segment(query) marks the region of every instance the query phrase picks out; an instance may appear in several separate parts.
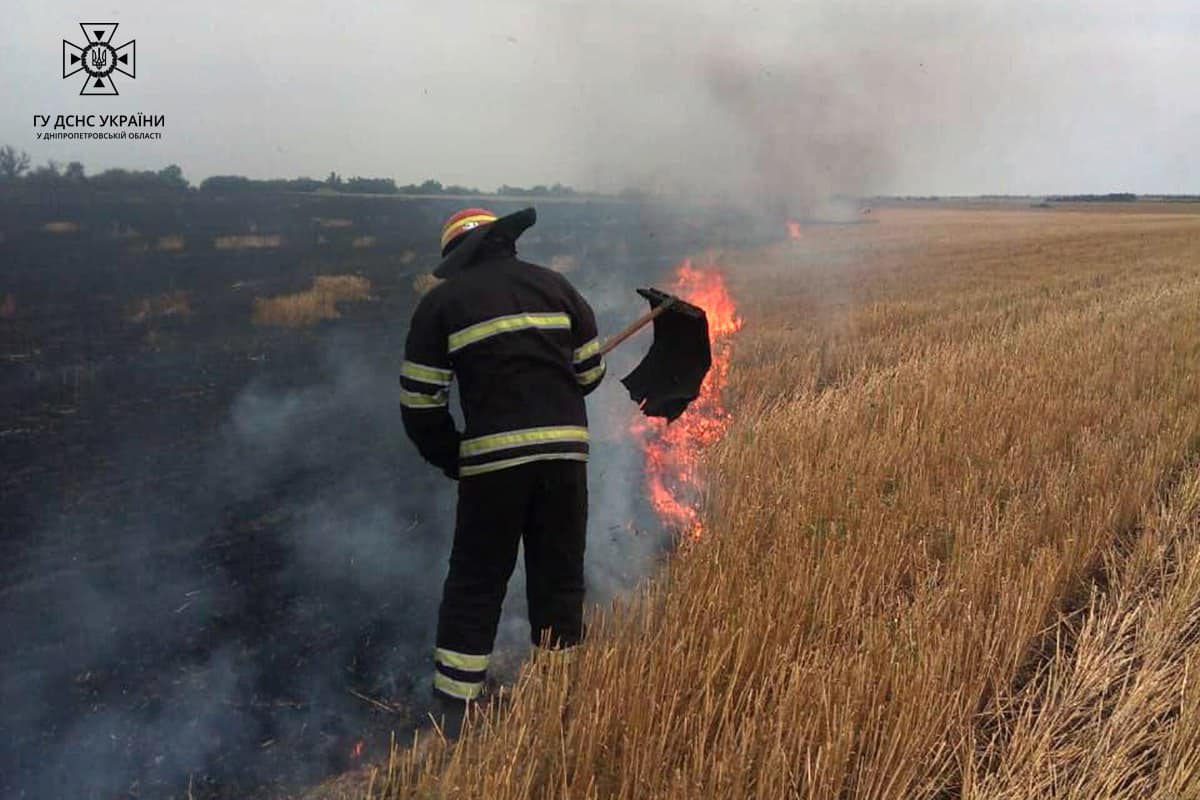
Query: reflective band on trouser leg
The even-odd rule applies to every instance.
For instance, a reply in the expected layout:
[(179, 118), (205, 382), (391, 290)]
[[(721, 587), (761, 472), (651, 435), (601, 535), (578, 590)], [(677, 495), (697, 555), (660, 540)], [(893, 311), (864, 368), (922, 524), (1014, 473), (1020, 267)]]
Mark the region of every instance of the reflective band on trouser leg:
[(434, 689), (439, 692), (455, 699), (466, 701), (478, 699), (483, 689), (483, 681), (473, 682), (467, 682), (455, 680), (446, 676), (440, 671), (435, 671), (434, 680)]
[(565, 313), (530, 312), (499, 317), (477, 323), (449, 335), (447, 343), (448, 352), (453, 353), (469, 345), (499, 334), (532, 329), (551, 330), (571, 330), (571, 320)]
[(439, 647), (435, 649), (435, 662), (458, 670), (475, 671), (481, 672), (486, 670), (491, 656), (483, 655), (465, 654)]
[(538, 445), (571, 442), (587, 443), (589, 439), (587, 428), (582, 426), (545, 426), (486, 435), (465, 440), (460, 445), (460, 457), (468, 458), (491, 452)]
[(475, 700), (482, 692), (489, 660), (489, 654), (466, 654), (440, 647), (435, 649), (435, 663), (434, 686), (435, 690), (453, 698), (461, 700)]

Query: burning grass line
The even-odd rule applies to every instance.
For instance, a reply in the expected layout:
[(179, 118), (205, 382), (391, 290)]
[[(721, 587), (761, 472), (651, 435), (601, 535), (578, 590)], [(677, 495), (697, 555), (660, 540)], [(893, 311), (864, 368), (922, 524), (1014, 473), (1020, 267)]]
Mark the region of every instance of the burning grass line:
[[(855, 327), (864, 307), (851, 304), (825, 315), (846, 324), (828, 359), (847, 366), (833, 391), (812, 392), (818, 362), (798, 358), (823, 332), (803, 326), (782, 337), (769, 309), (786, 290), (743, 287), (753, 325), (744, 332), (728, 378), (735, 423), (707, 460), (712, 475), (711, 531), (634, 598), (606, 614), (572, 670), (573, 713), (554, 721), (563, 688), (538, 679), (518, 684), (505, 723), (464, 738), (445, 767), (383, 786), (384, 797), (580, 797), (583, 791), (604, 797), (987, 796), (976, 789), (989, 779), (973, 738), (980, 708), (1001, 700), (1029, 650), (1064, 600), (1086, 584), (1095, 555), (1112, 546), (1200, 433), (1200, 394), (1192, 374), (1200, 349), (1200, 334), (1189, 320), (1200, 294), (1194, 221), (1156, 227), (1148, 245), (1105, 234), (1109, 254), (1078, 231), (1053, 231), (1058, 267), (1029, 252), (1014, 261), (1007, 227), (981, 268), (953, 266), (954, 248), (917, 248), (923, 263), (880, 265), (905, 276), (879, 290), (883, 309), (923, 304), (929, 313), (897, 316), (895, 325)], [(1160, 748), (1162, 785), (1194, 788), (1196, 736), (1176, 723)], [(1194, 683), (1174, 692), (1179, 719), (1200, 720)], [(1000, 701), (989, 713), (1003, 720), (1032, 718), (1032, 706)], [(1012, 310), (990, 308), (984, 295), (999, 285), (1015, 289)], [(1000, 796), (1035, 796), (1050, 785), (1033, 778)], [(884, 217), (872, 237), (899, 236)], [(1199, 661), (1172, 655), (1184, 673)], [(1110, 760), (1130, 751), (1109, 747)], [(1103, 781), (1076, 785), (1113, 789)]]

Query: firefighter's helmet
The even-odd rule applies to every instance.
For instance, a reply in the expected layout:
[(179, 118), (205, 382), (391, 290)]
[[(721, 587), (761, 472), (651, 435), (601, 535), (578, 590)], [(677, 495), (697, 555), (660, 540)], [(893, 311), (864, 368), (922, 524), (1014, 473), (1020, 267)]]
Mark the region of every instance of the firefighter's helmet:
[(468, 208), (459, 211), (452, 215), (444, 224), (441, 236), (441, 252), (443, 256), (447, 255), (454, 246), (461, 243), (462, 239), (470, 230), (496, 222), (498, 216), (487, 209), (477, 208)]
[(531, 207), (500, 217), (488, 210), (480, 208), (466, 208), (452, 215), (443, 226), (441, 241), (442, 261), (432, 274), (445, 279), (468, 264), (484, 239), (492, 230), (514, 241), (528, 228), (536, 222), (536, 211)]

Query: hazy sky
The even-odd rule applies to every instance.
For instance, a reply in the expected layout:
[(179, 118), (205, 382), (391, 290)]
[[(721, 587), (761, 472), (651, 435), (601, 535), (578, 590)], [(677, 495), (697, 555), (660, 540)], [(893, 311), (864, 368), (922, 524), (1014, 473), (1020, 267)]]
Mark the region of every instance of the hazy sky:
[[(9, 3), (4, 15), (0, 141), (28, 150), (35, 162), (81, 160), (92, 171), (111, 166), (154, 168), (177, 162), (194, 183), (211, 174), (390, 176), (402, 183), (431, 177), (491, 189), (499, 185), (559, 182), (605, 190), (633, 184), (730, 196), (761, 194), (791, 205), (831, 192), (941, 193), (1200, 192), (1200, 3), (1195, 0), (1009, 0), (749, 2), (459, 2), (455, 3), (108, 0), (98, 3)], [(117, 44), (136, 37), (138, 78), (119, 80), (120, 97), (79, 97), (80, 78), (61, 79), (61, 39), (80, 40), (79, 21), (119, 21)], [(159, 142), (45, 143), (34, 140), (33, 113), (165, 113), (165, 137)]]

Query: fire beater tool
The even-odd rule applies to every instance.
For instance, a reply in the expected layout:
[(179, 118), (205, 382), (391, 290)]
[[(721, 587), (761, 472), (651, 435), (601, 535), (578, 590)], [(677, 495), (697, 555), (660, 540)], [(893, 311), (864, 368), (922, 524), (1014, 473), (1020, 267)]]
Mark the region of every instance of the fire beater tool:
[(646, 416), (661, 417), (673, 422), (699, 394), (701, 385), (711, 366), (711, 352), (707, 318), (704, 310), (677, 297), (653, 288), (640, 288), (636, 291), (649, 302), (651, 310), (601, 345), (601, 354), (605, 355), (648, 324), (653, 323), (654, 340), (647, 354), (634, 370), (621, 381)]

